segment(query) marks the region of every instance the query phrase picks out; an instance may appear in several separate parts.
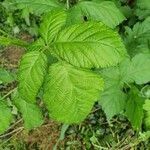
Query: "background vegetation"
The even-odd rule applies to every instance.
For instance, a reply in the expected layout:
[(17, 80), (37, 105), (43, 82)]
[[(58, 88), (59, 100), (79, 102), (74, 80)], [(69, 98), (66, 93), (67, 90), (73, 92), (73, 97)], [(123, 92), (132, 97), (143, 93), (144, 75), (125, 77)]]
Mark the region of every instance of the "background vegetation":
[[(12, 46), (12, 42), (6, 40), (1, 37), (8, 37), (14, 39), (20, 39), (23, 43), (31, 43), (39, 38), (39, 26), (43, 19), (43, 10), (32, 7), (26, 7), (20, 4), (16, 5), (11, 5), (15, 2), (12, 0), (0, 0), (0, 94), (0, 99), (5, 101), (11, 109), (11, 114), (15, 115), (7, 131), (0, 135), (0, 149), (5, 150), (39, 150), (62, 149), (69, 150), (88, 149), (117, 150), (127, 150), (131, 149), (150, 150), (150, 130), (149, 132), (150, 124), (150, 63), (150, 4), (149, 0), (112, 0), (118, 9), (121, 11), (125, 18), (120, 21), (115, 29), (120, 35), (131, 58), (133, 58), (139, 53), (138, 58), (130, 64), (126, 64), (115, 68), (102, 71), (102, 75), (112, 83), (117, 81), (112, 77), (118, 75), (117, 82), (117, 87), (121, 85), (122, 79), (118, 78), (121, 76), (117, 71), (121, 68), (125, 69), (130, 67), (135, 62), (135, 69), (137, 61), (141, 62), (139, 66), (136, 78), (133, 83), (127, 82), (121, 87), (116, 95), (111, 91), (109, 91), (110, 94), (106, 96), (104, 93), (101, 101), (95, 103), (93, 108), (90, 113), (84, 121), (77, 125), (69, 125), (58, 123), (51, 119), (48, 119), (48, 113), (44, 106), (43, 102), (41, 100), (41, 92), (37, 97), (38, 106), (42, 108), (42, 112), (44, 116), (44, 121), (41, 126), (30, 130), (24, 127), (24, 122), (26, 127), (30, 126), (30, 119), (34, 118), (33, 113), (30, 109), (24, 117), (19, 111), (13, 101), (18, 84), (17, 77), (18, 65), (23, 54), (25, 53), (26, 49), (21, 46)], [(71, 8), (79, 1), (73, 0), (68, 1), (62, 0), (59, 3)], [(125, 106), (119, 101), (126, 93), (128, 101)], [(72, 13), (73, 19), (77, 18), (78, 10)], [(0, 104), (0, 121), (1, 121), (4, 112), (2, 111)], [(93, 18), (96, 16), (94, 10), (90, 9)], [(105, 0), (92, 0), (97, 3), (101, 3)], [(84, 21), (89, 18), (85, 15), (84, 15)], [(27, 123), (22, 120), (24, 119), (28, 119)], [(149, 56), (146, 60), (145, 55)], [(120, 94), (121, 91), (125, 94)], [(2, 126), (0, 122), (0, 127)]]

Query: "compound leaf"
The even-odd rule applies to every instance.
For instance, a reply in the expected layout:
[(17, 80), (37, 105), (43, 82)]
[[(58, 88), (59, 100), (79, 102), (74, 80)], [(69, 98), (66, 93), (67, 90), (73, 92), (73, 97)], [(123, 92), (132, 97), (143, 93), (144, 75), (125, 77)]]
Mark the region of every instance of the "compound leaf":
[(68, 27), (61, 31), (60, 32), (56, 39), (51, 46), (52, 47), (53, 45), (53, 51), (57, 56), (73, 65), (80, 67), (88, 68), (97, 67), (95, 68), (111, 66), (115, 65), (121, 61), (126, 55), (126, 51), (120, 37), (119, 36), (116, 32), (111, 29), (107, 27), (102, 23), (90, 22), (83, 24), (79, 24)]
[(7, 130), (13, 118), (12, 115), (11, 110), (4, 101), (0, 100), (0, 134), (1, 134)]
[(39, 31), (40, 31), (40, 33), (42, 37), (47, 45), (51, 43), (52, 42), (54, 38), (65, 24), (66, 24), (66, 19), (67, 15), (65, 11), (60, 11), (56, 10), (54, 11), (53, 11), (45, 16), (45, 18), (44, 18)]
[(35, 102), (35, 98), (43, 82), (45, 74), (46, 74), (47, 64), (47, 58), (44, 53), (37, 51), (32, 51), (24, 55), (20, 63), (19, 74), (18, 73), (19, 87), (19, 92), (22, 98), (29, 102)]
[(91, 110), (94, 103), (98, 98), (99, 95), (103, 88), (103, 81), (100, 76), (90, 71), (77, 68), (63, 62), (59, 62), (55, 64), (54, 64), (49, 68), (49, 72), (44, 88), (44, 102), (45, 102), (50, 114), (50, 117), (60, 122), (67, 123), (67, 124), (76, 123), (83, 121), (90, 111)]

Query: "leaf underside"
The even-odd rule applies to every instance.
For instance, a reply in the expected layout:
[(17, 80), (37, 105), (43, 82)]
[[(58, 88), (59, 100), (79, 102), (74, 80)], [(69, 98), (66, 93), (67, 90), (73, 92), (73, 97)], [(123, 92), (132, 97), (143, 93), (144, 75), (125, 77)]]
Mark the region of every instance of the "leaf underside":
[(20, 63), (19, 73), (18, 74), (19, 86), (18, 88), (20, 96), (27, 101), (33, 103), (36, 101), (36, 96), (40, 88), (43, 83), (44, 77), (46, 73), (47, 65), (47, 57), (42, 52), (36, 51), (32, 51), (24, 55)]
[(76, 123), (83, 121), (90, 111), (91, 110), (94, 103), (97, 99), (99, 95), (103, 88), (103, 80), (96, 74), (91, 72), (91, 71), (79, 69), (72, 66), (63, 62), (59, 62), (49, 67), (49, 73), (46, 80), (44, 88), (44, 101), (49, 111), (50, 117), (60, 122), (67, 123), (67, 124)]

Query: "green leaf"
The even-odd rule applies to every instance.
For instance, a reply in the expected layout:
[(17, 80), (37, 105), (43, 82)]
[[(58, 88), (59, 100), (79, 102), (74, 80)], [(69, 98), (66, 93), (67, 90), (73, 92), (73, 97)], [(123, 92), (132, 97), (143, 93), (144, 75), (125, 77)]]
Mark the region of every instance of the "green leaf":
[(135, 56), (132, 60), (131, 66), (130, 67), (130, 71), (128, 73), (128, 77), (132, 78), (137, 84), (142, 84), (146, 83), (150, 81), (150, 54), (139, 54)]
[(33, 51), (42, 51), (43, 49), (43, 51), (47, 49), (47, 45), (46, 47), (44, 40), (42, 38), (38, 38), (37, 40), (32, 43), (27, 47), (26, 48), (28, 52)]
[(0, 45), (5, 46), (13, 45), (24, 46), (22, 47), (27, 46), (27, 43), (21, 40), (13, 38), (2, 36), (0, 36)]
[(137, 8), (135, 12), (135, 13), (138, 17), (141, 21), (142, 20), (150, 16), (150, 10), (149, 9), (145, 9)]
[(72, 7), (68, 10), (66, 11), (67, 15), (66, 26), (74, 25), (75, 24), (80, 23), (84, 23), (85, 22), (84, 17), (84, 15), (83, 15), (80, 7), (77, 6), (79, 5)]
[(121, 61), (127, 54), (121, 39), (117, 33), (111, 29), (107, 27), (102, 23), (89, 22), (87, 23), (74, 25), (64, 29), (64, 30), (60, 31), (60, 32), (56, 39), (51, 46), (54, 50), (52, 52), (62, 59), (68, 62), (73, 65), (80, 67), (89, 68), (95, 67), (97, 68), (102, 67), (106, 67), (115, 65)]
[(101, 97), (99, 100), (99, 104), (103, 106), (102, 107), (108, 119), (110, 119), (115, 115), (121, 112), (124, 108), (124, 107), (126, 96), (122, 91), (124, 84), (128, 85), (129, 84), (134, 82), (134, 81), (138, 84), (142, 84), (146, 83), (150, 81), (150, 68), (149, 64), (150, 64), (149, 54), (137, 54), (132, 60), (126, 59), (122, 62), (119, 65), (119, 66), (107, 68), (99, 71), (99, 72), (102, 76), (104, 80), (105, 84), (104, 92), (103, 92)]
[(5, 102), (5, 101), (0, 100), (0, 134), (1, 134), (7, 130), (13, 118), (11, 113), (11, 109), (9, 108)]
[(99, 103), (102, 107), (102, 108), (104, 111), (106, 115), (108, 120), (112, 119), (112, 117), (120, 113), (124, 110), (125, 106), (126, 95), (119, 89), (117, 88), (119, 87), (112, 87), (108, 89), (105, 89), (103, 93), (102, 94), (101, 99), (100, 97)]
[(142, 121), (143, 117), (143, 106), (144, 100), (143, 98), (139, 96), (139, 91), (137, 89), (133, 88), (133, 90), (132, 88), (129, 94), (128, 99), (128, 100), (126, 104), (126, 109), (125, 114), (130, 122), (131, 122), (132, 126), (135, 130), (140, 130), (141, 128)]
[(36, 51), (32, 51), (24, 55), (20, 63), (18, 78), (19, 82), (19, 89), (18, 89), (20, 94), (23, 99), (29, 102), (35, 102), (36, 99), (35, 99), (38, 92), (43, 82), (45, 74), (46, 74), (47, 64), (47, 58), (43, 52)]
[(16, 106), (21, 113), (24, 121), (24, 124), (25, 128), (30, 130), (37, 127), (41, 126), (43, 122), (43, 118), (42, 114), (40, 110), (36, 104), (32, 104), (27, 102), (20, 97), (18, 95), (14, 100), (14, 102)]
[(148, 85), (143, 86), (143, 89), (142, 87), (141, 92), (142, 96), (148, 99), (150, 99), (150, 85), (146, 84)]
[[(106, 80), (108, 85), (112, 85), (112, 87), (116, 84), (117, 86), (122, 88), (124, 83), (127, 83), (125, 84), (136, 82), (136, 84), (144, 84), (149, 82), (150, 80), (150, 61), (150, 54), (137, 54), (136, 56), (131, 59), (133, 60), (126, 59), (119, 64), (119, 66), (115, 67), (111, 67), (103, 70), (101, 71), (100, 72)], [(114, 84), (111, 83), (115, 82), (114, 83)]]
[(142, 132), (139, 133), (138, 141), (140, 142), (144, 142), (148, 140), (149, 140), (150, 136), (150, 131), (148, 131), (144, 132), (140, 133)]
[(143, 9), (150, 9), (150, 1), (148, 0), (137, 0), (137, 6)]
[[(112, 119), (112, 117), (122, 112), (125, 107), (126, 94), (122, 92), (123, 84), (124, 86), (124, 81), (126, 81), (125, 77), (126, 71), (126, 66), (122, 65), (122, 67), (118, 66), (119, 67), (112, 67), (105, 69), (104, 69), (99, 72), (103, 78), (104, 80), (105, 85), (104, 90), (102, 93), (100, 100), (99, 98), (99, 103), (104, 111), (108, 120)], [(126, 60), (126, 64), (128, 61), (129, 60)]]
[(90, 112), (95, 101), (97, 100), (100, 93), (103, 89), (103, 81), (100, 76), (88, 70), (79, 69), (72, 66), (63, 62), (59, 62), (57, 63), (52, 65), (49, 69), (49, 73), (46, 80), (44, 88), (44, 102), (45, 102), (50, 114), (50, 117), (60, 122), (62, 122), (68, 124), (74, 123), (78, 123), (84, 120), (85, 118)]
[[(103, 23), (112, 28), (114, 28), (122, 22), (126, 18), (123, 15), (115, 5), (114, 3), (109, 1), (99, 2), (82, 1), (83, 2), (79, 2), (70, 12), (71, 13), (69, 19), (71, 18), (72, 23), (73, 22), (78, 21), (83, 22), (83, 18), (85, 15), (88, 19), (89, 20), (94, 20), (103, 22)], [(76, 13), (78, 14), (76, 17)], [(74, 21), (72, 20), (75, 19)], [(77, 17), (79, 18), (76, 18)]]
[(150, 129), (150, 100), (148, 99), (146, 100), (145, 101), (145, 105), (144, 103), (143, 108), (145, 111), (145, 119), (144, 117), (146, 128), (149, 129)]
[(109, 89), (116, 87), (119, 89), (123, 88), (124, 84), (125, 83), (129, 83), (134, 81), (128, 76), (128, 70), (131, 65), (131, 61), (127, 58), (121, 62), (118, 66), (106, 68), (99, 71), (100, 75), (101, 74), (105, 81), (105, 87), (106, 89), (111, 88)]
[(66, 21), (67, 15), (65, 11), (64, 11), (57, 10), (53, 11), (45, 16), (45, 18), (44, 18), (39, 30), (41, 35), (44, 40), (46, 44), (46, 45), (50, 44), (64, 25), (66, 24)]
[(4, 68), (0, 68), (0, 84), (3, 83), (9, 83), (13, 81), (14, 81), (14, 79), (12, 75), (6, 70)]
[(149, 0), (137, 0), (136, 5), (135, 14), (136, 12), (136, 14), (139, 18), (139, 19), (143, 20), (141, 19), (145, 19), (145, 18), (150, 16), (150, 5)]
[(64, 7), (56, 0), (14, 0), (11, 4), (10, 2), (10, 6), (13, 5), (17, 6), (17, 8), (22, 9), (26, 8), (27, 9), (32, 11), (38, 14), (40, 14), (44, 13), (49, 12), (54, 9), (60, 9)]
[(150, 53), (149, 43), (150, 41), (150, 17), (149, 17), (142, 22), (139, 22), (134, 25), (133, 29), (127, 27), (126, 29), (126, 33), (125, 36), (126, 34), (125, 40), (126, 46), (130, 55), (133, 56), (138, 53), (144, 53), (148, 52)]
[(28, 9), (26, 8), (22, 10), (22, 12), (21, 17), (24, 18), (25, 21), (28, 26), (30, 26), (31, 25), (30, 20), (30, 14)]

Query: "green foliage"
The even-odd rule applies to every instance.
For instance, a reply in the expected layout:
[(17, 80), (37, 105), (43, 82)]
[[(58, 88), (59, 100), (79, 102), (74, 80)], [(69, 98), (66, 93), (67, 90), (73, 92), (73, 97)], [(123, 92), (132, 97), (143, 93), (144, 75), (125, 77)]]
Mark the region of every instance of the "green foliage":
[(128, 59), (123, 62), (117, 67), (112, 67), (105, 69), (103, 69), (100, 73), (104, 79), (105, 86), (104, 91), (102, 94), (101, 99), (100, 97), (99, 103), (102, 107), (102, 108), (106, 114), (108, 120), (110, 120), (114, 115), (118, 114), (123, 111), (125, 107), (126, 95), (122, 90), (123, 86), (127, 79), (126, 80), (126, 76), (127, 72), (126, 71), (128, 66), (127, 65), (129, 64), (129, 60)]
[(101, 21), (108, 26), (112, 28), (114, 28), (122, 22), (125, 18), (123, 14), (120, 11), (115, 5), (114, 2), (108, 1), (101, 1), (103, 2), (95, 1), (97, 2), (91, 1), (83, 1), (79, 2), (74, 6), (70, 9), (68, 10), (67, 11), (65, 7), (69, 8), (68, 5), (66, 7), (64, 4), (60, 3), (59, 4), (57, 0), (17, 0), (11, 1), (13, 0), (8, 0), (7, 4), (3, 3), (9, 7), (14, 7), (14, 9), (19, 9), (28, 10), (28, 12), (38, 14), (38, 15), (41, 14), (49, 12), (53, 10), (65, 10), (67, 13), (67, 24), (73, 24), (81, 22), (84, 22), (84, 18), (85, 16), (89, 19), (87, 20)]
[(21, 40), (13, 38), (2, 36), (0, 36), (0, 46), (5, 46), (14, 45), (23, 46), (23, 47), (27, 45), (27, 43)]
[(21, 97), (17, 96), (14, 98), (14, 102), (16, 106), (21, 113), (24, 121), (24, 127), (29, 130), (40, 126), (41, 124), (42, 126), (43, 121), (43, 117), (41, 112), (37, 105), (35, 104), (29, 103), (22, 99)]
[(40, 88), (41, 87), (44, 80), (44, 77), (46, 73), (47, 65), (47, 58), (43, 52), (36, 51), (32, 51), (24, 55), (20, 63), (20, 65), (18, 77), (19, 85), (18, 90), (22, 97), (27, 101), (33, 103), (36, 101), (36, 95), (37, 95)]
[(84, 120), (85, 117), (87, 116), (91, 109), (94, 103), (97, 99), (100, 93), (103, 89), (103, 81), (100, 77), (100, 76), (88, 70), (84, 70), (82, 69), (76, 68), (64, 62), (60, 62), (50, 66), (49, 71), (46, 82), (45, 81), (44, 92), (44, 101), (50, 113), (50, 116), (56, 120), (62, 122), (69, 124), (72, 123), (78, 123)]
[(59, 9), (63, 6), (56, 0), (12, 0), (14, 1), (10, 1), (9, 5), (18, 6), (16, 7), (20, 9), (24, 9), (26, 8), (31, 12), (35, 12), (36, 14), (40, 14), (44, 12), (48, 12), (55, 9)]
[[(53, 56), (58, 58), (59, 62), (51, 66), (50, 67), (47, 79), (45, 82), (44, 91), (44, 101), (49, 111), (50, 116), (56, 120), (67, 123), (77, 123), (82, 121), (88, 114), (92, 108), (93, 104), (98, 98), (103, 88), (103, 81), (100, 76), (95, 74), (90, 71), (74, 67), (75, 66), (85, 68), (100, 67), (113, 66), (120, 62), (123, 58), (127, 56), (126, 51), (122, 42), (122, 41), (117, 33), (111, 29), (107, 27), (102, 23), (92, 22), (81, 24), (72, 25), (68, 27), (64, 27), (67, 19), (65, 11), (58, 11), (56, 10), (45, 16), (39, 30), (41, 37), (39, 40), (26, 48), (31, 51), (24, 55), (20, 63), (20, 66), (18, 76), (19, 85), (18, 89), (20, 97), (25, 100), (27, 104), (36, 102), (36, 97), (43, 83), (47, 68), (48, 61), (47, 60), (46, 53), (47, 49)], [(23, 116), (26, 125), (28, 121), (27, 118)], [(67, 62), (62, 62), (60, 60), (63, 60)], [(68, 61), (72, 65), (67, 64)], [(22, 101), (21, 103), (23, 106), (24, 104)], [(21, 109), (23, 107), (18, 107)]]
[(150, 100), (148, 98), (145, 102), (144, 106), (143, 104), (143, 108), (145, 111), (145, 124), (148, 130), (149, 128), (150, 130)]
[(142, 93), (143, 97), (148, 98), (150, 98), (150, 85), (145, 85), (141, 90), (141, 95)]
[(60, 11), (56, 10), (54, 11), (53, 11), (45, 16), (39, 30), (40, 34), (44, 41), (46, 45), (49, 45), (54, 39), (56, 35), (66, 23), (66, 21), (67, 15), (65, 11)]
[(149, 47), (150, 41), (150, 17), (146, 18), (143, 22), (137, 22), (133, 27), (133, 29), (132, 29), (128, 27), (126, 27), (126, 36), (125, 40), (126, 46), (130, 55), (133, 56), (138, 53), (146, 53), (150, 52), (150, 45)]
[[(21, 8), (23, 17), (27, 25), (30, 26), (30, 21), (31, 14), (38, 15), (41, 24), (38, 28), (38, 35), (35, 41), (29, 44), (15, 38), (10, 37), (3, 33), (3, 36), (0, 36), (0, 45), (4, 46), (11, 45), (17, 45), (25, 47), (27, 51), (21, 59), (18, 74), (18, 87), (19, 97), (15, 98), (14, 102), (22, 116), (27, 129), (31, 129), (40, 126), (43, 122), (42, 114), (36, 103), (40, 91), (40, 97), (48, 111), (51, 118), (60, 122), (68, 124), (79, 123), (84, 120), (91, 110), (96, 100), (101, 106), (109, 121), (116, 115), (121, 114), (127, 117), (131, 124), (134, 130), (140, 130), (142, 125), (143, 113), (143, 107), (146, 112), (145, 124), (149, 129), (149, 102), (143, 98), (147, 98), (143, 92), (143, 87), (148, 85), (150, 81), (150, 17), (147, 17), (149, 13), (149, 2), (146, 0), (137, 0), (137, 4), (127, 5), (128, 1), (107, 1), (103, 0), (83, 1), (77, 2), (50, 0), (8, 0), (2, 4), (15, 11)], [(0, 118), (4, 124), (0, 125), (0, 133), (4, 132), (9, 125), (11, 118), (11, 112), (7, 105), (0, 101)], [(3, 108), (6, 112), (7, 120), (2, 116)], [(136, 16), (127, 12), (129, 10), (132, 12), (136, 11)], [(119, 34), (119, 32), (122, 36), (122, 40)], [(139, 19), (137, 22), (137, 15)], [(127, 16), (128, 20), (124, 17)], [(123, 43), (124, 39), (125, 47)]]
[(148, 83), (150, 80), (150, 54), (139, 54), (135, 56), (132, 60), (131, 67), (129, 72), (128, 77), (130, 76), (137, 84), (141, 84)]
[(125, 114), (131, 123), (133, 127), (135, 130), (139, 130), (141, 128), (143, 116), (143, 107), (144, 99), (142, 98), (138, 95), (139, 93), (138, 89), (134, 88), (130, 91), (130, 92), (127, 99), (126, 108)]
[(71, 23), (82, 22), (83, 22), (84, 18), (84, 16), (86, 16), (88, 20), (95, 20), (103, 22), (103, 23), (112, 28), (114, 28), (122, 22), (126, 18), (123, 15), (115, 5), (113, 2), (107, 1), (100, 2), (86, 1), (82, 1), (80, 2), (70, 10), (69, 15), (69, 21), (71, 21)]
[[(99, 72), (102, 76), (104, 78), (105, 86), (104, 91), (99, 101), (100, 105), (101, 104), (104, 111), (106, 113), (107, 119), (110, 119), (115, 115), (121, 112), (126, 108), (125, 101), (127, 101), (127, 95), (129, 98), (128, 93), (129, 95), (133, 95), (129, 93), (123, 92), (123, 88), (124, 88), (126, 84), (127, 86), (132, 83), (136, 82), (138, 84), (142, 84), (146, 83), (150, 81), (150, 58), (150, 54), (137, 54), (136, 56), (131, 59), (133, 60), (126, 59), (122, 62), (121, 62), (119, 66), (115, 67), (107, 68), (100, 71)], [(135, 102), (132, 99), (131, 103)], [(133, 96), (138, 94), (138, 92), (132, 96)]]
[(0, 68), (0, 84), (10, 83), (10, 82), (14, 81), (14, 79), (12, 75), (5, 69), (4, 68)]
[(99, 103), (102, 107), (102, 108), (105, 112), (108, 120), (112, 119), (113, 116), (118, 114), (122, 112), (124, 110), (125, 106), (126, 95), (121, 90), (116, 87), (111, 87), (107, 89), (102, 93), (102, 96), (99, 101)]
[(54, 53), (61, 58), (75, 66), (86, 68), (90, 68), (94, 67), (98, 68), (101, 67), (105, 67), (115, 65), (123, 59), (126, 55), (126, 51), (122, 42), (118, 34), (101, 23), (88, 22), (88, 23), (72, 25), (73, 26), (68, 27), (61, 31), (52, 44), (53, 52)]
[(11, 110), (7, 105), (5, 101), (0, 100), (0, 134), (1, 134), (6, 130), (7, 130), (11, 122), (13, 117), (12, 118)]
[[(72, 25), (69, 27), (63, 27), (66, 20), (66, 15), (64, 11), (54, 11), (50, 14), (46, 16), (49, 17), (44, 19), (39, 30), (44, 41), (44, 44), (40, 38), (38, 42), (32, 44), (28, 49), (32, 51), (24, 55), (21, 61), (18, 75), (19, 85), (18, 89), (20, 97), (24, 99), (28, 103), (35, 103), (38, 92), (43, 83), (47, 68), (48, 60), (47, 62), (46, 51), (49, 50), (51, 54), (57, 57), (59, 61), (57, 64), (50, 66), (50, 67), (47, 79), (45, 82), (44, 91), (44, 101), (49, 111), (50, 116), (56, 120), (67, 123), (77, 123), (82, 121), (88, 114), (92, 108), (93, 104), (98, 98), (103, 88), (103, 80), (97, 75), (91, 71), (85, 70), (79, 68), (73, 67), (76, 66), (86, 68), (111, 66), (116, 64), (122, 60), (126, 56), (126, 52), (121, 40), (118, 34), (101, 23), (88, 22), (88, 23)], [(97, 53), (101, 60), (94, 54)], [(66, 62), (70, 62), (72, 65), (67, 64)], [(62, 63), (60, 60), (67, 61)], [(62, 27), (65, 28), (59, 31)], [(107, 57), (112, 58), (107, 60)], [(96, 56), (98, 58), (95, 60)], [(85, 54), (86, 51), (87, 57)], [(106, 50), (106, 54), (104, 53)], [(79, 90), (83, 90), (82, 92)], [(80, 77), (79, 79), (78, 74)]]
[(141, 19), (146, 18), (146, 17), (150, 16), (150, 5), (149, 0), (137, 0), (137, 6), (136, 13), (140, 20)]
[(137, 5), (142, 8), (145, 8), (150, 9), (150, 7), (149, 0), (137, 0)]

